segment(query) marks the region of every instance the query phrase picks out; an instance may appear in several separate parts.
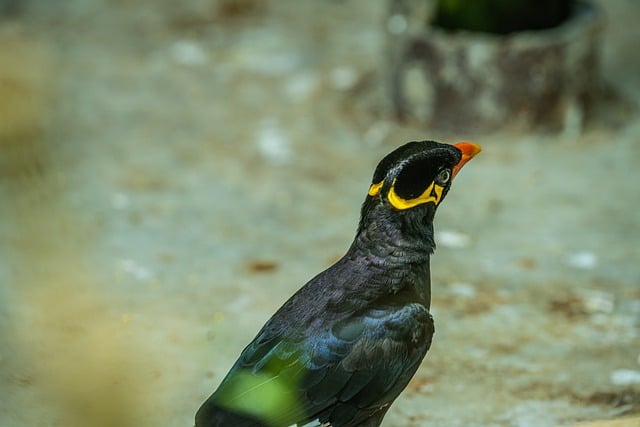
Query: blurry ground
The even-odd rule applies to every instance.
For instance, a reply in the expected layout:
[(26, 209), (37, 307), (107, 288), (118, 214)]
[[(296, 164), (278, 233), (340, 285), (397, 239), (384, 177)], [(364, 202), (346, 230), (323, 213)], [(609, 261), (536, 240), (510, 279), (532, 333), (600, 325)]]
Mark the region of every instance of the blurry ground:
[(610, 24), (604, 45), (604, 77), (632, 103), (625, 115), (603, 113), (577, 139), (505, 131), (497, 135), (439, 135), (418, 126), (401, 126), (390, 121), (380, 94), (383, 2), (362, 0), (317, 2), (271, 1), (70, 0), (24, 2), (18, 15), (0, 22), (0, 162), (0, 425), (5, 426), (191, 426), (195, 410), (217, 385), (239, 353), (273, 311), (299, 286), (339, 257), (351, 241), (373, 167), (384, 154), (411, 139), (474, 140), (485, 149), (460, 175), (437, 218), (439, 248), (432, 262), (436, 337), (421, 370), (386, 418), (384, 426), (553, 426), (640, 413), (640, 190), (640, 60), (638, 54), (640, 7), (631, 0), (606, 0)]

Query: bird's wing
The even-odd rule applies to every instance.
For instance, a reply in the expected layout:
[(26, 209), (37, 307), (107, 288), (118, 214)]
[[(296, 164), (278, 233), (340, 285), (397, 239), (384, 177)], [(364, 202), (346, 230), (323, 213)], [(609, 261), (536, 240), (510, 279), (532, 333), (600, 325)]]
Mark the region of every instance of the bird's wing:
[(315, 369), (311, 369), (306, 373), (302, 385), (307, 399), (312, 402), (317, 414), (328, 416), (337, 423), (341, 420), (345, 422), (367, 408), (380, 407), (391, 403), (410, 380), (430, 345), (434, 329), (432, 319), (427, 309), (422, 305), (416, 303), (398, 307), (391, 307), (376, 309), (370, 309), (361, 315), (348, 318), (333, 325), (328, 337), (318, 348), (314, 355)]
[(238, 412), (246, 412), (266, 421), (265, 425), (276, 426), (303, 425), (318, 418), (322, 421), (331, 420), (334, 425), (341, 425), (366, 412), (367, 408), (378, 408), (391, 403), (409, 381), (430, 345), (433, 329), (433, 322), (427, 309), (422, 305), (416, 303), (403, 306), (371, 309), (336, 322), (329, 328), (313, 328), (314, 333), (303, 334), (297, 339), (288, 339), (270, 332), (266, 327), (244, 351), (236, 364), (213, 397), (219, 405)]

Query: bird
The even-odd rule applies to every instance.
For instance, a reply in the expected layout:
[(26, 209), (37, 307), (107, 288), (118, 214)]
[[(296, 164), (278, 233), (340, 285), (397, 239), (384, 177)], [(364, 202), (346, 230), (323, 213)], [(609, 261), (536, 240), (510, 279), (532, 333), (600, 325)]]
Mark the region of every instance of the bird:
[(379, 426), (391, 405), (411, 380), (430, 347), (435, 328), (430, 311), (431, 295), (430, 258), (435, 249), (433, 222), (436, 210), (448, 193), (452, 180), (466, 163), (482, 150), (476, 143), (463, 142), (452, 145), (427, 140), (409, 142), (388, 153), (377, 165), (362, 207), (355, 238), (343, 257), (310, 280), (281, 306), (246, 347), (217, 389), (196, 411), (195, 427), (328, 427)]

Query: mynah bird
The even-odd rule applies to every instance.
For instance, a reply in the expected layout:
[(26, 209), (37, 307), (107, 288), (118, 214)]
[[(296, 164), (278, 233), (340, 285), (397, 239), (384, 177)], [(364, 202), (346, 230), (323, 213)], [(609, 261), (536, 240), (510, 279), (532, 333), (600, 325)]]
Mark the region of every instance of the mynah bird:
[(356, 235), (346, 254), (334, 264), (310, 280), (280, 307), (243, 351), (216, 391), (202, 404), (195, 417), (195, 427), (313, 427), (379, 426), (390, 406), (411, 380), (431, 345), (434, 325), (430, 311), (430, 258), (435, 248), (433, 225), (435, 212), (449, 191), (452, 180), (467, 161), (481, 151), (478, 145), (467, 142), (451, 145), (430, 141), (414, 141), (401, 146), (383, 158), (377, 166), (362, 208)]

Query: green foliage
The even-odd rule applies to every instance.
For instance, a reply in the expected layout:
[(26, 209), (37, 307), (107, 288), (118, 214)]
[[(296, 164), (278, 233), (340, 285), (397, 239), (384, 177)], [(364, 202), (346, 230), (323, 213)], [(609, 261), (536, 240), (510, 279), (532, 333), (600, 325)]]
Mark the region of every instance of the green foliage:
[(432, 24), (448, 30), (464, 30), (484, 32), (499, 34), (506, 34), (518, 31), (550, 28), (558, 25), (567, 19), (572, 10), (573, 0), (438, 0)]

